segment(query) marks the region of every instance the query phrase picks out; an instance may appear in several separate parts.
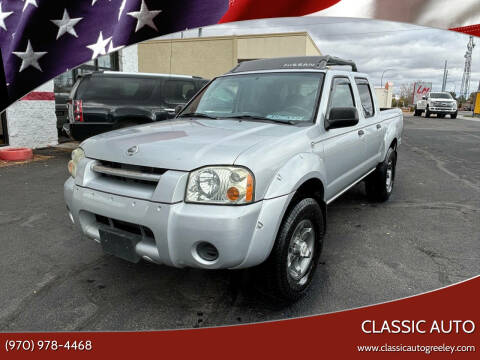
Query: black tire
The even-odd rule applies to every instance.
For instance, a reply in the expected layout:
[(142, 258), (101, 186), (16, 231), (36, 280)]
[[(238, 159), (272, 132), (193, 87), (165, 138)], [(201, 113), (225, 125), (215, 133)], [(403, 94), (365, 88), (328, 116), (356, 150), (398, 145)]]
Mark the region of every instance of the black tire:
[(454, 112), (456, 113), (450, 115), (451, 117), (451, 119), (456, 119), (458, 114), (458, 112)]
[(428, 106), (425, 111), (425, 116), (426, 118), (430, 118), (431, 113), (430, 112)]
[(416, 108), (415, 106), (414, 115), (414, 116), (418, 116), (422, 113), (416, 109)]
[[(366, 178), (365, 185), (368, 198), (373, 201), (379, 202), (383, 202), (388, 200), (393, 190), (395, 177), (397, 156), (396, 150), (394, 148), (390, 148), (387, 153), (384, 161), (378, 165), (375, 171)], [(391, 183), (387, 183), (387, 177), (390, 178)]]
[[(294, 205), (285, 216), (279, 230), (274, 246), (268, 259), (259, 268), (262, 279), (263, 291), (266, 291), (268, 295), (278, 300), (288, 303), (296, 301), (305, 295), (311, 283), (311, 281), (316, 269), (323, 245), (324, 225), (322, 209), (314, 198), (303, 198)], [(313, 243), (313, 251), (310, 260), (303, 276), (297, 280), (293, 277), (292, 272), (288, 266), (289, 256), (293, 256), (289, 249), (295, 249), (292, 245), (294, 241), (293, 235), (295, 235), (299, 227), (306, 223), (311, 224), (314, 232), (310, 241)]]

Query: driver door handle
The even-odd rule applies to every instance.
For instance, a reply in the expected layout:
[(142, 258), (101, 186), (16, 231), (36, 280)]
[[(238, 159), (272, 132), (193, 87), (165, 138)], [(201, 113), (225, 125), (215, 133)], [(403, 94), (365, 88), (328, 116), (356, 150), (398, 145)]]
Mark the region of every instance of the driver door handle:
[(362, 136), (366, 133), (362, 130), (358, 130), (358, 135), (360, 136)]
[(381, 125), (379, 124), (377, 124), (376, 127), (377, 129), (381, 129)]

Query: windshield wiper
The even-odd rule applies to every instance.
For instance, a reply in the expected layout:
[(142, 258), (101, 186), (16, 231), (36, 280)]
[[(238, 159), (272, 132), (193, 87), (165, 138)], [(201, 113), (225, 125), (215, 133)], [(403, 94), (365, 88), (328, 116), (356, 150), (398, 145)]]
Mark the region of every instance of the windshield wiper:
[(191, 112), (193, 113), (187, 113), (179, 115), (178, 117), (193, 117), (206, 118), (213, 119), (217, 119), (219, 118), (203, 113)]
[(297, 124), (300, 121), (288, 120), (284, 120), (272, 119), (270, 118), (257, 115), (250, 115), (244, 114), (242, 115), (228, 116), (223, 118), (229, 119), (250, 120), (268, 121), (269, 122), (286, 124), (293, 125)]

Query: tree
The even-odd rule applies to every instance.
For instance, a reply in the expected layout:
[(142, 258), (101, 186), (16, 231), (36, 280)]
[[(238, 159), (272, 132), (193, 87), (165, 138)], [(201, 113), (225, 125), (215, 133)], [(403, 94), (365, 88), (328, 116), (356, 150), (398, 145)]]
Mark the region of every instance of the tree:
[(403, 84), (400, 86), (400, 98), (404, 100), (404, 106), (406, 106), (411, 103), (412, 103), (413, 99), (413, 95), (414, 91), (415, 83), (419, 82), (423, 82), (422, 80), (418, 80), (416, 81), (411, 83)]
[(400, 88), (400, 97), (406, 99), (410, 98), (410, 100), (413, 96), (414, 88), (414, 83), (411, 83), (407, 84), (402, 84)]

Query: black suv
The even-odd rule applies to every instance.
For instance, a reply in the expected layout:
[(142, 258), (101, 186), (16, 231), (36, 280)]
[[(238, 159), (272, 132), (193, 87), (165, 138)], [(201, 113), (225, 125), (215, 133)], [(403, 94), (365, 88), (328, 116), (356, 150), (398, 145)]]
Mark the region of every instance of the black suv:
[(79, 78), (73, 87), (68, 102), (68, 113), (69, 123), (64, 124), (64, 129), (71, 138), (81, 141), (91, 136), (104, 132), (124, 127), (173, 118), (176, 106), (186, 104), (209, 80), (194, 76), (159, 74), (111, 72), (104, 72), (95, 72), (83, 75)]

